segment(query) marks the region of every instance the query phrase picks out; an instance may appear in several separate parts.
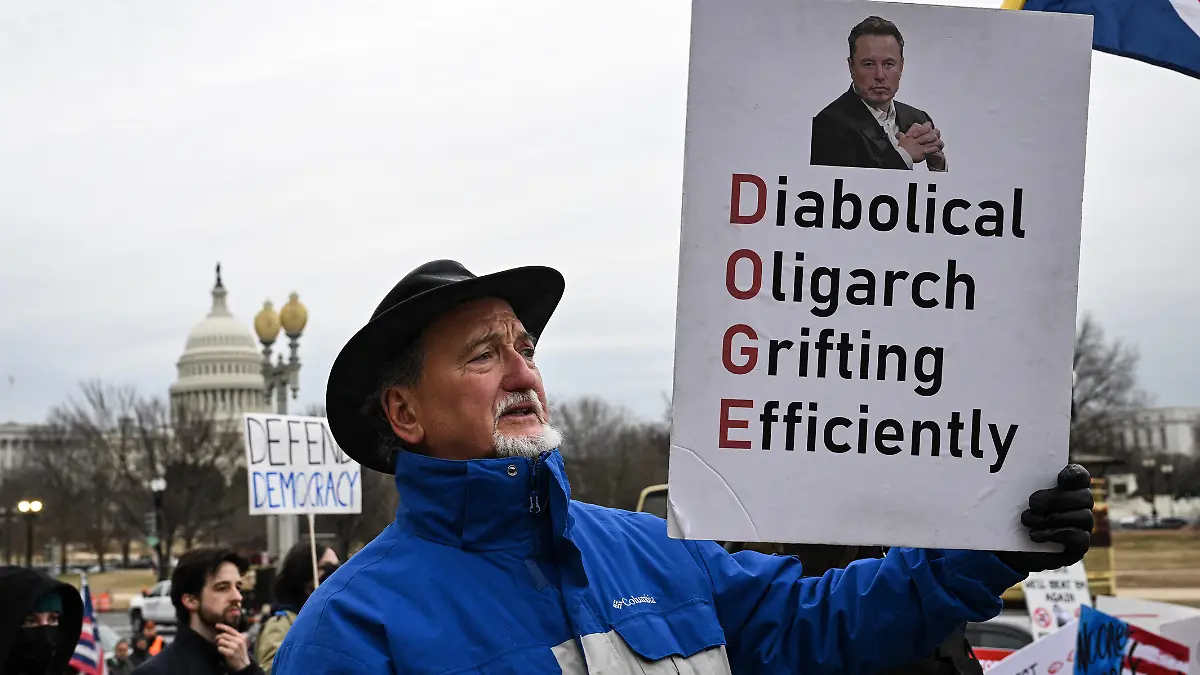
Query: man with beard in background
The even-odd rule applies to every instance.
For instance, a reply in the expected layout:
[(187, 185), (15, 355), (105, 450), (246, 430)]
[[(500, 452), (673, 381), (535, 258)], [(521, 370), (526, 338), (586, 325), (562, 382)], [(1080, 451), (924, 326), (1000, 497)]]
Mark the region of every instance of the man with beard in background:
[(171, 577), (171, 595), (179, 626), (175, 640), (162, 651), (134, 671), (134, 675), (262, 675), (262, 668), (251, 659), (246, 638), (235, 626), (240, 625), (242, 617), (241, 579), (248, 569), (248, 562), (231, 549), (220, 547), (207, 547), (192, 550), (182, 555)]

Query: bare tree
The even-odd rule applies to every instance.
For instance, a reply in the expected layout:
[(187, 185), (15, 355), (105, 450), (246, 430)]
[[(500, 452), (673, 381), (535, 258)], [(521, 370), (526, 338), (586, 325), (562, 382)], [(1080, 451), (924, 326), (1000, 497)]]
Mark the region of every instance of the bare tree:
[(106, 563), (105, 557), (111, 543), (126, 531), (120, 524), (120, 514), (113, 497), (117, 491), (118, 459), (135, 440), (122, 420), (135, 404), (136, 396), (132, 389), (107, 387), (97, 381), (82, 383), (79, 395), (52, 409), (46, 422), (35, 434), (31, 465), (47, 493), (46, 511), (62, 545), (61, 562), (65, 567), (67, 543), (75, 541), (85, 543), (96, 556), (102, 569)]
[(552, 413), (553, 420), (563, 433), (564, 439), (561, 449), (571, 477), (573, 497), (582, 501), (628, 509), (633, 508), (642, 489), (650, 485), (666, 481), (669, 446), (669, 426), (664, 422), (644, 422), (637, 419), (628, 411), (598, 398), (583, 397), (554, 406)]
[(1138, 448), (1130, 447), (1123, 442), (1123, 431), (1133, 422), (1138, 411), (1146, 406), (1149, 397), (1137, 386), (1137, 368), (1139, 356), (1135, 348), (1116, 339), (1107, 342), (1102, 327), (1089, 315), (1084, 315), (1076, 334), (1074, 362), (1076, 381), (1073, 396), (1074, 418), (1071, 431), (1070, 448), (1072, 456), (1083, 453), (1108, 455), (1128, 459), (1138, 454)]
[(177, 538), (187, 547), (220, 531), (239, 506), (227, 498), (232, 474), (244, 463), (240, 430), (235, 421), (218, 416), (215, 411), (168, 405), (162, 398), (141, 398), (134, 389), (91, 381), (82, 383), (79, 395), (54, 408), (36, 438), (31, 463), (47, 494), (47, 520), (62, 541), (84, 541), (102, 562), (113, 541), (119, 542), (125, 558), (132, 538), (150, 535), (154, 508), (151, 480), (161, 477), (167, 481), (158, 533), (168, 561)]

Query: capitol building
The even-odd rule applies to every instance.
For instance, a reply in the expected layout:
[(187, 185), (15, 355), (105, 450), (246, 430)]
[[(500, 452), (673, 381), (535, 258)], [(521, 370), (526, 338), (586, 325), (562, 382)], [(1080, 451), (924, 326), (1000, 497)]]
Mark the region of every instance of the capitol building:
[[(292, 358), (296, 366), (295, 342), (307, 321), (307, 311), (294, 293), (278, 314), (268, 300), (254, 319), (254, 330), (237, 319), (228, 307), (228, 291), (223, 282), (218, 263), (209, 312), (188, 333), (181, 355), (175, 363), (175, 378), (168, 390), (173, 411), (185, 407), (221, 422), (239, 421), (244, 412), (274, 412), (270, 395), (275, 392), (286, 405), (286, 385), (291, 385), (293, 396), (298, 387), (294, 380), (287, 382), (276, 391), (269, 389), (264, 373), (270, 348), (281, 331), (292, 338)], [(2, 421), (0, 425), (0, 477), (23, 466), (25, 455), (32, 450), (38, 429), (37, 424)], [(286, 369), (281, 353), (278, 364), (272, 369)]]
[(227, 307), (227, 291), (222, 281), (218, 265), (215, 284), (211, 290), (212, 306), (207, 316), (192, 328), (187, 338), (183, 353), (176, 364), (177, 376), (169, 390), (173, 410), (185, 405), (195, 411), (211, 411), (218, 421), (240, 420), (243, 412), (270, 412), (263, 373), (263, 357), (259, 351), (257, 340), (249, 328), (236, 319)]

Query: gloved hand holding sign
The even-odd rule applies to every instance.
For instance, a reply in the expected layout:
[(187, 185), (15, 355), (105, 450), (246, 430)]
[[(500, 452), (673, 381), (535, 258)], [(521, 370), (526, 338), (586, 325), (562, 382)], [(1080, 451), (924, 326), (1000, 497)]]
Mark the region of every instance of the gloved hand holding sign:
[(1053, 542), (1064, 546), (1061, 552), (994, 552), (1002, 562), (1017, 572), (1027, 573), (1057, 569), (1071, 565), (1081, 560), (1089, 548), (1094, 521), (1092, 510), (1094, 502), (1090, 487), (1090, 473), (1079, 464), (1070, 464), (1058, 474), (1057, 487), (1035, 491), (1029, 498), (1029, 508), (1021, 514), (1021, 523), (1030, 530), (1030, 539), (1037, 543)]

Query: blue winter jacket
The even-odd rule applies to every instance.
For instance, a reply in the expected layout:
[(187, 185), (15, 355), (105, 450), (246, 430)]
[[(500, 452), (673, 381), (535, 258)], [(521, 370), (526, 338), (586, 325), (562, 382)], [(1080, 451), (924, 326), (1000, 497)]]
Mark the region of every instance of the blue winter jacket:
[(395, 480), (402, 500), (395, 522), (337, 570), (307, 601), (276, 655), (273, 675), (376, 673), (568, 674), (685, 673), (871, 673), (885, 667), (904, 665), (930, 652), (964, 621), (983, 621), (1000, 613), (1002, 591), (1023, 578), (987, 552), (892, 549), (884, 559), (862, 560), (818, 578), (803, 578), (797, 559), (746, 551), (731, 555), (716, 543), (670, 539), (661, 518), (572, 501), (562, 459), (557, 451), (537, 459), (442, 460), (401, 452)]

